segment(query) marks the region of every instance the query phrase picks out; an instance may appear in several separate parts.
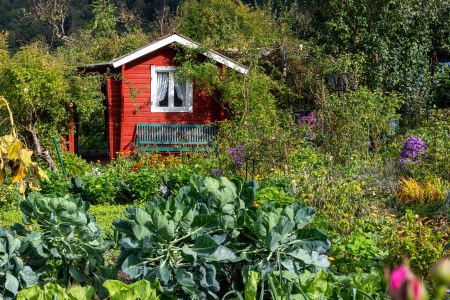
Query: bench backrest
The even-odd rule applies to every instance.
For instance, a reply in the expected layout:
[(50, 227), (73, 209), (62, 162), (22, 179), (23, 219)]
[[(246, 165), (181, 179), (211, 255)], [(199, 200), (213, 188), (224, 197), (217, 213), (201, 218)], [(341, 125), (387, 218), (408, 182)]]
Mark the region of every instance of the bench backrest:
[(212, 124), (137, 124), (136, 129), (136, 146), (145, 145), (211, 145), (213, 139), (216, 134), (216, 127)]

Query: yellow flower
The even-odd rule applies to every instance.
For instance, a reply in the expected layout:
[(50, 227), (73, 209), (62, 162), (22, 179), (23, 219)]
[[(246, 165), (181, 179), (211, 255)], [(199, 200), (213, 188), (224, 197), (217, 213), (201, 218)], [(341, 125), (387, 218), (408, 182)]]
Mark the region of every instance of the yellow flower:
[(335, 258), (330, 256), (330, 257), (327, 258), (331, 261), (334, 261), (335, 259)]
[(10, 184), (7, 188), (9, 189), (7, 190), (12, 190), (13, 188), (12, 184), (11, 186)]

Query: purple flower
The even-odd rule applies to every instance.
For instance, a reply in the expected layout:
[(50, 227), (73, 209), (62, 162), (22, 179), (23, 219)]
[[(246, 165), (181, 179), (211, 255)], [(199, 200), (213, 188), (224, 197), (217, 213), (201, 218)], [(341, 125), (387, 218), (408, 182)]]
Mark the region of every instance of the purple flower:
[(402, 148), (402, 151), (400, 155), (400, 163), (417, 162), (419, 162), (421, 158), (426, 157), (426, 145), (424, 141), (418, 137), (414, 136), (410, 136), (405, 142)]
[(308, 115), (301, 117), (298, 121), (298, 125), (303, 126), (307, 126), (305, 127), (311, 128), (315, 127), (316, 123), (316, 117), (314, 112), (310, 112)]
[(228, 151), (230, 154), (234, 163), (237, 165), (242, 165), (246, 162), (247, 158), (244, 146), (242, 145), (240, 145), (234, 148), (229, 148)]
[(312, 140), (314, 139), (314, 135), (313, 130), (316, 126), (317, 125), (317, 121), (315, 112), (311, 112), (307, 115), (302, 117), (298, 120), (298, 125), (307, 129), (308, 130), (307, 135), (307, 139)]
[(212, 169), (211, 172), (212, 174), (218, 177), (221, 177), (223, 175), (223, 171), (219, 168), (215, 168), (217, 169)]

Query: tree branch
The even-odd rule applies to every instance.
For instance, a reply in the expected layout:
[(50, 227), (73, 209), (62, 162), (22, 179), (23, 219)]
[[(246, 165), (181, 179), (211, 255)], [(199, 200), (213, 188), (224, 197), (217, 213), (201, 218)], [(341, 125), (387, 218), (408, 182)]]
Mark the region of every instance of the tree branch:
[(47, 150), (43, 151), (42, 148), (41, 144), (35, 129), (31, 124), (28, 129), (32, 136), (33, 141), (35, 146), (36, 152), (37, 155), (46, 162), (51, 170), (58, 173), (58, 169), (57, 169), (55, 164), (48, 151)]

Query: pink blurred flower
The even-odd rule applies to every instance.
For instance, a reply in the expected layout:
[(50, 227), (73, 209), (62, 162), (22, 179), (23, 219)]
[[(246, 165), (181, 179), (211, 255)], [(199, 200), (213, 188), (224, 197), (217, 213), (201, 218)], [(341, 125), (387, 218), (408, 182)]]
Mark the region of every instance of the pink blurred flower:
[(393, 300), (423, 300), (428, 299), (427, 293), (421, 281), (410, 271), (408, 267), (404, 265), (400, 265), (391, 272), (390, 276), (389, 293), (392, 299)]
[(395, 290), (399, 289), (404, 282), (405, 281), (413, 275), (410, 271), (408, 267), (401, 265), (392, 271), (390, 278), (390, 288), (391, 290)]
[(407, 294), (407, 299), (410, 300), (419, 300), (428, 299), (428, 296), (426, 291), (422, 283), (417, 277), (413, 276), (409, 283)]

